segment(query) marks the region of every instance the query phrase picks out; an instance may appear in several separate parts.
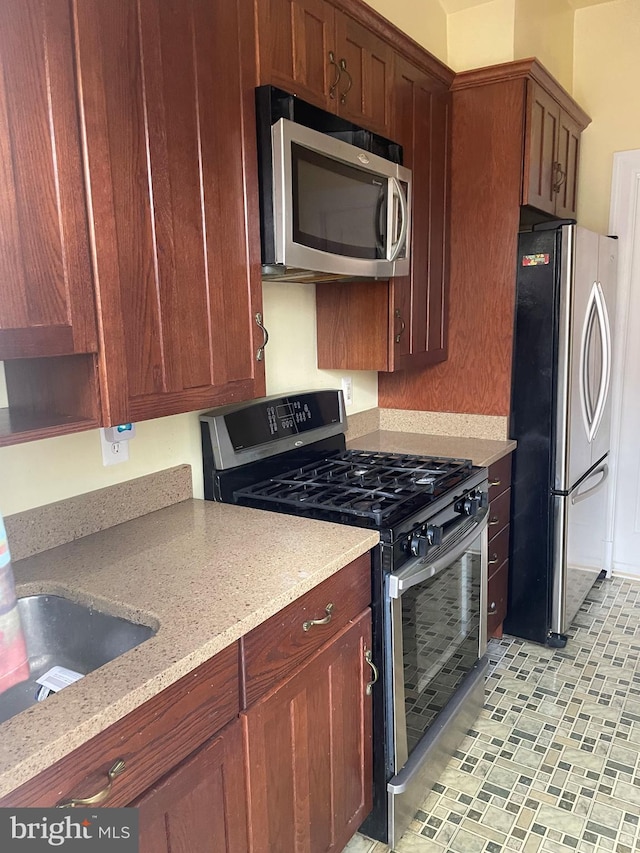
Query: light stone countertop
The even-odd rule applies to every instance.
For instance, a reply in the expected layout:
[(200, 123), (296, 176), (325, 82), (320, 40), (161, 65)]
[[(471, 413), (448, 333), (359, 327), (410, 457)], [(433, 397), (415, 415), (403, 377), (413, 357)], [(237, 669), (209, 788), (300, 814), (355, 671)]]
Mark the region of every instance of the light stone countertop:
[(350, 449), (377, 450), (396, 453), (406, 453), (463, 459), (470, 459), (475, 466), (487, 467), (514, 450), (516, 446), (515, 440), (500, 440), (414, 433), (384, 430), (377, 430), (349, 441), (346, 446)]
[(42, 592), (57, 594), (160, 629), (154, 637), (61, 691), (0, 725), (0, 797), (21, 785), (205, 661), (372, 547), (380, 540), (376, 531), (205, 501), (190, 499), (14, 563), (18, 596)]

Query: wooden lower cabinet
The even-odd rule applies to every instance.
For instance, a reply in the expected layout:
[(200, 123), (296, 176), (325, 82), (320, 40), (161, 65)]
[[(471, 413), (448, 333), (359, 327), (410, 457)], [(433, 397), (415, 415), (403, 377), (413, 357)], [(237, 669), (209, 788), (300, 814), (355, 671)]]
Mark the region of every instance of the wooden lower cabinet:
[(371, 699), (366, 690), (372, 673), (365, 659), (365, 651), (371, 648), (371, 615), (369, 608), (278, 686), (241, 714), (245, 738), (245, 755), (249, 796), (249, 832), (251, 853), (323, 853), (327, 851), (341, 851), (371, 809), (372, 799), (372, 766)]
[(247, 829), (243, 766), (240, 759), (242, 748), (241, 726), (239, 721), (235, 721), (214, 737), (132, 804), (139, 809), (140, 853), (197, 853), (212, 849), (219, 853), (247, 853)]

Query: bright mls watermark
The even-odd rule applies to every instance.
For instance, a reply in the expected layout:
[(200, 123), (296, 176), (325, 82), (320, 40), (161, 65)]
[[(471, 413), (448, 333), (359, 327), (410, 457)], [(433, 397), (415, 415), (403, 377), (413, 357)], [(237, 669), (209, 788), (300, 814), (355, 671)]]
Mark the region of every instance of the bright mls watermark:
[(0, 852), (5, 853), (40, 853), (44, 851), (61, 850), (70, 853), (138, 853), (138, 810), (130, 808), (79, 809), (62, 810), (55, 808), (22, 808), (16, 809), (0, 809)]

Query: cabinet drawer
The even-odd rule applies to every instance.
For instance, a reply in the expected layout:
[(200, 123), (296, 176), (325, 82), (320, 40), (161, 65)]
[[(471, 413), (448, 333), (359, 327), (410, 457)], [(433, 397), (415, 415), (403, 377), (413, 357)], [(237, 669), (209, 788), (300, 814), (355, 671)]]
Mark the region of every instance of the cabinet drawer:
[(509, 527), (507, 526), (500, 531), (497, 535), (491, 538), (488, 548), (488, 570), (489, 578), (495, 572), (496, 568), (502, 564), (509, 556)]
[(510, 520), (510, 510), (511, 490), (509, 488), (491, 502), (489, 515), (488, 530), (489, 542), (509, 524)]
[(508, 577), (508, 561), (505, 561), (490, 577), (488, 582), (487, 611), (487, 636), (491, 637), (498, 627), (503, 622), (506, 615), (507, 603)]
[(510, 453), (488, 467), (489, 491), (489, 501), (491, 502), (501, 494), (505, 489), (510, 487), (511, 483), (511, 474), (512, 454)]
[[(248, 707), (274, 685), (283, 679), (364, 610), (371, 601), (371, 561), (368, 553), (363, 555), (255, 629), (241, 639), (243, 707)], [(304, 625), (312, 620), (323, 621), (327, 618), (327, 608), (331, 603), (330, 619), (322, 624)]]
[(239, 713), (238, 648), (235, 643), (145, 703), (1, 800), (0, 807), (30, 806), (41, 807), (53, 806), (74, 797), (87, 797), (95, 795), (106, 787), (108, 770), (121, 758), (125, 763), (125, 771), (114, 779), (111, 796), (99, 805), (125, 806), (235, 717)]

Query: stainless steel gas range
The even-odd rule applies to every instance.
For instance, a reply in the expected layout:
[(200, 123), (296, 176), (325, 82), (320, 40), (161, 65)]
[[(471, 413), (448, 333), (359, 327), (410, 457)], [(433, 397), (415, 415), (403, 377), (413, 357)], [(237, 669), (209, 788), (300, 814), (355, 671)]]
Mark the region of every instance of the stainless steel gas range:
[(488, 490), (486, 469), (473, 467), (469, 460), (454, 460), (375, 451), (345, 450), (346, 419), (341, 391), (330, 390), (293, 393), (220, 408), (201, 415), (205, 498), (379, 530), (381, 540), (372, 558), (373, 656), (381, 677), (373, 695), (374, 767), (373, 811), (362, 826), (362, 831), (393, 846), (406, 829), (431, 785), (435, 782), (483, 705), (486, 667), (486, 609)]

